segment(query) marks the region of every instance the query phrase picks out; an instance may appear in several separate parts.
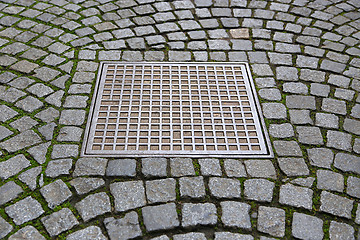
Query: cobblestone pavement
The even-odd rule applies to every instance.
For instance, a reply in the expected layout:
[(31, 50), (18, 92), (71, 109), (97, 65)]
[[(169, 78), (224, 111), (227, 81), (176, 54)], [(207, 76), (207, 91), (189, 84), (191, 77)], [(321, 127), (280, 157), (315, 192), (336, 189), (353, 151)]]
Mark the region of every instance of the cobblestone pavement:
[[(247, 239), (360, 239), (360, 94), (360, 0), (278, 0), (274, 1), (232, 0), (157, 1), (153, 0), (0, 0), (0, 189), (0, 238), (5, 239), (151, 239), (155, 240), (208, 239), (226, 240)], [(275, 155), (274, 159), (182, 159), (148, 158), (142, 159), (80, 158), (79, 153), (99, 62), (106, 60), (137, 61), (244, 61), (250, 63)]]

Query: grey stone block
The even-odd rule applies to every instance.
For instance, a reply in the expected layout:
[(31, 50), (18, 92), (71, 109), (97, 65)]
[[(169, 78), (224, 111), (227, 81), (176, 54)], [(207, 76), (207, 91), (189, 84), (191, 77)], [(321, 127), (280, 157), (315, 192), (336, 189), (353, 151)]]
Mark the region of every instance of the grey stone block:
[(308, 110), (289, 110), (290, 120), (292, 124), (313, 124), (313, 120), (310, 117), (310, 111)]
[(244, 165), (241, 161), (238, 160), (226, 159), (224, 161), (224, 166), (226, 174), (229, 177), (246, 177), (247, 175)]
[(270, 207), (260, 206), (258, 212), (258, 216), (257, 227), (258, 231), (269, 234), (276, 237), (284, 237), (285, 233), (285, 211), (282, 209)]
[(328, 85), (317, 83), (311, 83), (311, 86), (310, 91), (311, 95), (313, 95), (323, 97), (328, 97), (328, 96), (330, 92), (330, 86)]
[(110, 187), (110, 191), (113, 196), (115, 200), (115, 209), (117, 212), (121, 212), (140, 207), (144, 206), (146, 204), (145, 191), (142, 181), (129, 181), (127, 182), (116, 182), (111, 184)]
[(175, 190), (176, 186), (176, 180), (172, 178), (167, 178), (169, 179), (162, 179), (158, 180), (146, 181), (146, 193), (147, 199), (149, 203), (154, 203), (163, 202), (174, 201), (176, 198), (176, 194)]
[(286, 96), (286, 105), (288, 108), (299, 109), (306, 109), (315, 110), (316, 108), (315, 101), (315, 97), (311, 96), (306, 96), (293, 95), (289, 96)]
[(206, 194), (205, 189), (204, 180), (202, 176), (198, 176), (200, 177), (183, 177), (179, 179), (180, 189), (180, 194), (182, 197), (199, 198), (204, 197)]
[(36, 189), (37, 185), (37, 178), (41, 172), (43, 167), (39, 166), (30, 169), (20, 174), (18, 178), (19, 178), (19, 180), (27, 185), (32, 191)]
[(196, 204), (188, 203), (184, 203), (182, 209), (182, 221), (181, 225), (184, 227), (194, 226), (201, 225), (215, 225), (217, 222), (217, 212), (216, 207), (214, 204), (210, 203), (203, 203)]
[(173, 238), (175, 240), (196, 240), (194, 239), (199, 240), (206, 240), (205, 234), (204, 233), (190, 232), (192, 233), (180, 234), (174, 235)]
[(24, 148), (32, 146), (42, 142), (42, 141), (38, 134), (36, 133), (32, 130), (28, 130), (26, 131), (21, 133), (1, 143), (0, 144), (0, 148), (4, 149), (9, 152), (15, 152)]
[(140, 161), (142, 161), (142, 172), (145, 177), (163, 177), (167, 176), (167, 159), (165, 158), (144, 158)]
[(59, 176), (62, 175), (69, 175), (72, 167), (72, 159), (61, 159), (59, 160), (54, 160), (49, 162), (45, 171), (46, 176), (54, 178)]
[(0, 238), (4, 238), (13, 230), (13, 226), (7, 222), (1, 217), (0, 218)]
[(351, 200), (331, 193), (324, 191), (322, 191), (320, 201), (321, 202), (320, 211), (326, 212), (336, 216), (344, 217), (350, 219), (351, 217), (351, 212), (353, 208), (353, 204), (354, 200)]
[(281, 124), (270, 124), (269, 129), (269, 133), (272, 137), (279, 138), (286, 138), (293, 137), (294, 135), (294, 131), (292, 125), (289, 123), (285, 123)]
[(282, 185), (280, 188), (280, 195), (279, 202), (282, 204), (288, 205), (296, 207), (308, 209), (312, 209), (312, 200), (313, 192), (311, 189), (302, 187), (295, 186), (291, 184), (287, 183), (289, 184)]
[(343, 126), (344, 130), (346, 131), (360, 136), (360, 121), (348, 118), (345, 118), (345, 120)]
[(149, 206), (142, 208), (142, 212), (144, 223), (145, 226), (147, 231), (165, 230), (172, 229), (179, 226), (179, 222), (175, 203), (170, 203), (161, 205), (153, 206)]
[(20, 225), (24, 223), (35, 219), (42, 215), (44, 211), (40, 203), (36, 200), (30, 196), (24, 199), (19, 201), (16, 203), (5, 208), (5, 211), (8, 215), (13, 220), (16, 225)]
[(238, 180), (214, 177), (209, 179), (209, 188), (212, 196), (216, 197), (217, 198), (240, 198), (241, 194), (240, 183)]
[(222, 174), (220, 164), (218, 159), (199, 159), (198, 161), (200, 166), (201, 174), (204, 176), (221, 176)]
[(271, 202), (273, 197), (273, 192), (275, 185), (274, 183), (268, 180), (262, 179), (249, 179), (244, 182), (244, 194), (246, 199), (255, 200), (255, 201), (264, 202)]
[(316, 166), (324, 168), (328, 168), (330, 169), (334, 159), (334, 154), (330, 149), (322, 148), (313, 148), (311, 149), (307, 149), (308, 157), (309, 155), (310, 164)]
[(346, 172), (352, 172), (358, 174), (360, 174), (360, 157), (357, 157), (357, 156), (344, 153), (337, 153), (335, 157), (334, 166), (339, 169)]
[(262, 105), (263, 113), (264, 117), (270, 119), (285, 119), (287, 118), (286, 107), (281, 103), (263, 103)]
[(293, 216), (292, 227), (292, 236), (293, 236), (300, 239), (314, 239), (319, 240), (323, 239), (324, 234), (323, 231), (323, 220), (320, 219), (316, 217), (300, 213), (295, 212)]
[(45, 228), (50, 235), (51, 237), (56, 236), (63, 232), (68, 230), (79, 224), (79, 223), (74, 215), (71, 211), (71, 210), (67, 208), (64, 208), (60, 210), (60, 211), (52, 213), (52, 214), (42, 218), (41, 221), (45, 227)]
[(237, 233), (227, 232), (215, 232), (215, 240), (255, 240), (253, 239), (255, 238), (250, 235), (241, 234)]
[(288, 176), (294, 176), (309, 175), (309, 171), (308, 167), (305, 162), (303, 158), (278, 158), (278, 162), (281, 170)]
[(11, 181), (6, 183), (0, 187), (0, 205), (2, 205), (16, 198), (23, 192), (22, 188), (13, 181)]
[(276, 173), (275, 168), (271, 161), (269, 160), (248, 160), (244, 162), (246, 167), (247, 173), (252, 177), (271, 178), (276, 179)]
[(299, 126), (296, 128), (298, 135), (298, 139), (300, 143), (314, 145), (322, 145), (324, 144), (322, 135), (320, 129), (321, 128), (315, 127)]
[(9, 240), (17, 240), (21, 239), (32, 240), (45, 240), (45, 237), (41, 235), (37, 229), (32, 226), (29, 225), (24, 227), (19, 230), (14, 234), (9, 237)]
[(251, 208), (249, 204), (239, 202), (229, 201), (225, 201), (220, 203), (222, 211), (222, 213), (221, 220), (226, 227), (234, 227), (244, 229), (251, 230), (251, 225), (249, 212)]
[(352, 136), (349, 134), (337, 131), (335, 131), (329, 130), (327, 133), (327, 147), (330, 147), (338, 149), (347, 151), (351, 151), (351, 147)]
[(274, 141), (274, 146), (275, 150), (279, 156), (295, 156), (293, 157), (300, 156), (300, 157), (302, 156), (302, 152), (297, 142), (293, 141)]
[(64, 158), (73, 157), (77, 157), (79, 153), (79, 147), (78, 145), (70, 144), (57, 144), (53, 146), (53, 150), (51, 154), (52, 159)]
[(193, 164), (191, 159), (187, 158), (171, 158), (170, 161), (171, 175), (175, 177), (187, 176), (191, 176), (195, 175), (195, 172)]
[(52, 209), (69, 199), (72, 195), (72, 193), (64, 182), (60, 179), (59, 179), (41, 188), (40, 191), (41, 194), (45, 199), (48, 204), (48, 206)]
[(354, 236), (355, 232), (353, 227), (345, 223), (335, 222), (336, 221), (331, 221), (329, 231), (330, 239), (338, 240), (347, 239), (355, 239)]
[(77, 203), (76, 202), (75, 207), (79, 213), (82, 219), (86, 222), (90, 220), (106, 213), (111, 212), (111, 205), (109, 196), (106, 193), (102, 192), (100, 193), (96, 193), (88, 196)]
[(325, 98), (324, 100), (323, 98), (321, 110), (332, 113), (343, 115), (345, 115), (347, 110), (346, 109), (346, 103), (343, 101), (329, 98)]
[(91, 176), (98, 175), (103, 176), (105, 175), (105, 171), (108, 161), (107, 159), (101, 158), (80, 158), (76, 161), (75, 168), (73, 174), (75, 177), (80, 176), (84, 176), (88, 175)]
[(339, 124), (339, 120), (338, 116), (337, 116), (333, 114), (320, 113), (316, 113), (316, 117), (315, 124), (320, 127), (329, 128), (338, 129)]
[(69, 182), (75, 189), (78, 195), (84, 194), (101, 187), (105, 185), (105, 181), (103, 179), (99, 178), (89, 178), (85, 177), (87, 178), (75, 178)]
[(349, 176), (347, 180), (347, 194), (354, 197), (359, 198), (360, 198), (360, 178), (352, 176)]
[(27, 167), (30, 166), (30, 161), (26, 159), (24, 155), (23, 154), (19, 154), (5, 161), (0, 162), (0, 178), (2, 179), (6, 179), (15, 175)]
[(89, 240), (93, 239), (100, 240), (107, 240), (107, 239), (98, 226), (90, 226), (80, 230), (79, 230), (68, 235), (66, 239), (67, 240), (79, 240), (77, 239)]
[(132, 159), (116, 159), (114, 160), (110, 160), (108, 163), (108, 165), (106, 171), (106, 176), (119, 176), (134, 177), (136, 174), (136, 160)]
[(317, 188), (327, 190), (341, 192), (343, 192), (344, 188), (344, 178), (341, 174), (327, 170), (317, 170), (317, 175), (316, 173), (317, 179)]

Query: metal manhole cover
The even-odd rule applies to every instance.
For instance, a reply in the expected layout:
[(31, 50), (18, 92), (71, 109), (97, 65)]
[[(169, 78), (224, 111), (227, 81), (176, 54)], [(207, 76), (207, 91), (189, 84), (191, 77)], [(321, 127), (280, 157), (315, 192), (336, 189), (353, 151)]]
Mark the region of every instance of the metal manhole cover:
[(157, 156), (216, 157), (269, 157), (273, 155), (268, 138), (260, 112), (260, 108), (247, 64), (243, 63), (146, 63), (116, 62), (114, 63), (102, 63), (89, 116), (82, 152), (82, 156), (105, 156), (122, 157)]

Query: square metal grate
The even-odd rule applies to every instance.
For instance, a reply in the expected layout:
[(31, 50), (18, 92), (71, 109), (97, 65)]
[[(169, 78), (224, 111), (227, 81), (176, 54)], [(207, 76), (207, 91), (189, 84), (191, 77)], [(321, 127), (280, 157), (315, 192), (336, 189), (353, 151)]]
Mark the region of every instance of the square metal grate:
[(82, 156), (143, 157), (155, 156), (214, 157), (269, 157), (273, 155), (265, 128), (255, 90), (247, 63), (176, 63), (116, 62), (114, 63), (102, 63), (97, 81), (92, 105), (89, 116), (82, 152)]

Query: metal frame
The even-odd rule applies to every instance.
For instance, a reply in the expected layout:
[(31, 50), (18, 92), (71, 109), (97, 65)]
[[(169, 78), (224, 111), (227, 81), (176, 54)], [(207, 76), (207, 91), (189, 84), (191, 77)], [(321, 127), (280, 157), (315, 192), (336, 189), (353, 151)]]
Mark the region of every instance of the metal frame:
[[(240, 62), (189, 63), (183, 62), (102, 62), (100, 65), (91, 106), (88, 118), (81, 154), (81, 156), (102, 157), (207, 157), (242, 158), (264, 158), (273, 157), (273, 152), (269, 139), (249, 67), (248, 63)], [(126, 106), (130, 109), (132, 107), (137, 106), (139, 110), (144, 107), (159, 109), (159, 117), (150, 118), (150, 115), (157, 113), (149, 110), (149, 119), (148, 128), (149, 136), (140, 137), (141, 128), (130, 130), (130, 120), (138, 121), (135, 125), (140, 126), (140, 120), (145, 119), (139, 116), (143, 113), (138, 110), (138, 116), (133, 112), (120, 111), (119, 114), (124, 114), (123, 118), (118, 115), (113, 117), (112, 120), (117, 119), (115, 124), (108, 124), (109, 114), (103, 118), (97, 116), (101, 106), (105, 108), (109, 106), (120, 108)], [(220, 109), (219, 113), (231, 115), (231, 118), (219, 117), (215, 117), (222, 123), (215, 126), (223, 126), (223, 137), (216, 138), (216, 134), (222, 132), (214, 129), (208, 131), (213, 132), (213, 137), (206, 136), (204, 128), (198, 131), (194, 129), (195, 125), (199, 125), (205, 126), (205, 120), (210, 120), (203, 115), (211, 116), (212, 123), (214, 120), (213, 109)], [(122, 69), (123, 77), (122, 81), (116, 81), (117, 74), (118, 69), (104, 69), (110, 66), (132, 66), (133, 72), (128, 74), (133, 76), (142, 77), (138, 80), (134, 79), (126, 79), (126, 69)], [(235, 129), (242, 124), (234, 123), (240, 119), (234, 116), (235, 112), (237, 116), (242, 116), (243, 126), (254, 126), (257, 137), (249, 137), (249, 132), (254, 133), (244, 127), (245, 137), (240, 137)], [(188, 94), (184, 94), (185, 97), (198, 97), (199, 104), (193, 106), (190, 98), (187, 105), (182, 105), (183, 99), (181, 99), (182, 93), (182, 80), (186, 81), (190, 84), (187, 90)], [(151, 129), (151, 120), (158, 118), (160, 122), (152, 125), (159, 125), (159, 129), (154, 131), (159, 133), (163, 138), (159, 137), (158, 143), (151, 143), (152, 137), (156, 140), (156, 137), (150, 135)], [(168, 85), (162, 84), (162, 81), (167, 82), (171, 82), (170, 78), (166, 80), (161, 78), (168, 75), (162, 73), (166, 70), (172, 77), (179, 76), (174, 81), (178, 80), (177, 90), (170, 89)], [(94, 136), (102, 130), (96, 131), (95, 127), (100, 127), (100, 125), (104, 125), (104, 132), (111, 132), (114, 131), (106, 128), (112, 125), (115, 129), (115, 137)], [(144, 146), (169, 146), (171, 150), (152, 150), (148, 147), (148, 149), (143, 151), (139, 149), (141, 144), (139, 142), (140, 138), (149, 140), (142, 145)], [(114, 147), (108, 150), (104, 150), (105, 146), (115, 145), (119, 147), (129, 148), (131, 146), (137, 148), (133, 150), (114, 150)], [(242, 106), (242, 101), (237, 97), (245, 92), (248, 100), (243, 101), (250, 103), (248, 107)], [(197, 85), (191, 85), (192, 80), (199, 82), (196, 90), (198, 94), (193, 95), (190, 88)], [(183, 108), (191, 109), (188, 115), (191, 115), (190, 122), (184, 118)], [(230, 133), (235, 132), (235, 136), (229, 137), (225, 136), (227, 132), (224, 128), (232, 126), (234, 131), (229, 131)], [(173, 139), (174, 127), (180, 127), (180, 137)], [(160, 128), (170, 125), (170, 136), (162, 136), (163, 132), (168, 132)], [(206, 150), (205, 148), (212, 146), (218, 147), (225, 146), (225, 150)], [(161, 123), (165, 118), (160, 117), (160, 114), (169, 113), (166, 119), (171, 119), (170, 123)], [(194, 123), (194, 114), (201, 115), (202, 123)], [(147, 70), (143, 67), (136, 70), (136, 66), (152, 66), (149, 74), (145, 74)], [(140, 98), (144, 97), (144, 91), (149, 95), (148, 104), (142, 105), (145, 100)], [(171, 116), (172, 110), (176, 108), (180, 116), (175, 118)], [(216, 67), (222, 67), (224, 72), (223, 75), (217, 75)], [(128, 126), (123, 131), (127, 133), (123, 136), (116, 135), (122, 132), (118, 127)], [(201, 105), (202, 97), (208, 98), (209, 105)], [(179, 99), (171, 99), (173, 91), (178, 91)], [(187, 74), (181, 72), (181, 67), (186, 67), (188, 78), (181, 78)], [(224, 139), (225, 144), (216, 144), (216, 139)], [(119, 139), (121, 140), (126, 139), (124, 143), (119, 144), (113, 143)], [(219, 98), (213, 102), (219, 104), (213, 107), (211, 98)], [(213, 138), (214, 143), (206, 144), (206, 140)], [(250, 120), (252, 119), (254, 123), (244, 124), (245, 120)], [(160, 143), (165, 138), (171, 141), (168, 143)], [(236, 81), (243, 83), (241, 91)], [(191, 136), (184, 136), (184, 132), (192, 132)], [(129, 132), (137, 132), (136, 136), (129, 136)], [(193, 135), (202, 131), (202, 136), (198, 137)], [(196, 143), (195, 139), (202, 139), (203, 143)], [(235, 139), (236, 143), (229, 143), (228, 139)], [(119, 119), (123, 120), (128, 119), (126, 123), (119, 123)], [(212, 69), (213, 75), (209, 76), (209, 72), (208, 68)], [(203, 146), (203, 150), (195, 150), (198, 146)], [(185, 130), (182, 128), (186, 125), (192, 129)], [(128, 143), (127, 141), (137, 139), (135, 143)], [(178, 68), (173, 75), (171, 68)], [(94, 150), (94, 145), (103, 149), (98, 150)], [(184, 146), (192, 146), (190, 150), (186, 150)], [(105, 79), (109, 84), (110, 88), (106, 88)], [(105, 121), (104, 124), (97, 122), (99, 119)], [(258, 140), (258, 143), (251, 143), (250, 138), (255, 141)], [(179, 123), (173, 123), (175, 119), (180, 119)], [(94, 143), (94, 139), (98, 139), (101, 143)], [(169, 95), (160, 93), (168, 90)], [(210, 76), (212, 81), (217, 83), (209, 84)], [(132, 84), (124, 86), (127, 80)], [(161, 105), (165, 102), (170, 102), (170, 105)], [(203, 90), (208, 92), (208, 94), (199, 93)], [(160, 110), (165, 108), (170, 110), (166, 112)], [(185, 143), (184, 139), (189, 139), (190, 143)], [(224, 121), (229, 121), (233, 124), (225, 124)], [(176, 152), (175, 145), (181, 148)], [(240, 149), (244, 146), (248, 146), (249, 149)], [(159, 97), (158, 101), (153, 99), (154, 96)], [(209, 89), (215, 85), (218, 89)], [(232, 93), (236, 92), (236, 95), (230, 95), (230, 89)], [(228, 100), (222, 100), (221, 97), (227, 98), (228, 95)], [(245, 143), (239, 143), (240, 139), (245, 141)], [(228, 92), (222, 96), (220, 92)], [(232, 109), (229, 111), (221, 111), (224, 109)], [(244, 117), (245, 113), (252, 117)], [(181, 142), (175, 144), (174, 139)], [(114, 89), (115, 81), (118, 88)], [(240, 68), (239, 72), (235, 73), (237, 68)], [(192, 109), (202, 109), (197, 112)], [(214, 123), (207, 125), (215, 127)], [(230, 145), (236, 149), (230, 150)], [(205, 73), (205, 75), (199, 74), (200, 71)], [(252, 147), (261, 149), (251, 150)], [(149, 75), (151, 77), (147, 79), (144, 77)], [(160, 82), (159, 86), (153, 82)], [(238, 98), (238, 100), (231, 100), (231, 98)], [(218, 94), (212, 95), (215, 90)], [(211, 111), (202, 111), (206, 108)], [(196, 78), (190, 79), (195, 74)], [(177, 105), (171, 104), (178, 101)], [(153, 68), (159, 66), (159, 70)], [(155, 70), (161, 74), (155, 74)], [(133, 82), (141, 82), (140, 85)], [(235, 82), (235, 84), (227, 84), (231, 82)], [(121, 99), (126, 96), (129, 99)], [(139, 97), (139, 99), (133, 99), (133, 97)], [(110, 99), (103, 99), (104, 96)], [(137, 104), (132, 105), (136, 100)], [(109, 143), (104, 142), (110, 139)], [(140, 76), (137, 71), (141, 71)], [(134, 94), (135, 91), (141, 93)], [(157, 91), (157, 95), (152, 93)], [(134, 113), (134, 117), (129, 116)], [(153, 87), (157, 86), (156, 91)], [(242, 109), (235, 111), (233, 109)], [(108, 111), (104, 110), (103, 114)], [(246, 107), (247, 111), (243, 111)], [(200, 82), (205, 83), (201, 85)], [(224, 84), (217, 84), (220, 82)]]

